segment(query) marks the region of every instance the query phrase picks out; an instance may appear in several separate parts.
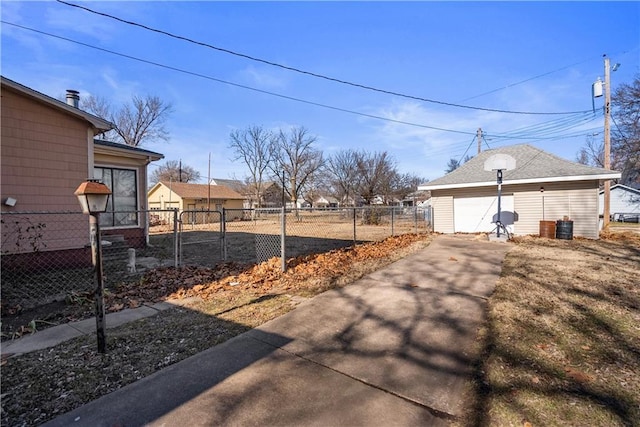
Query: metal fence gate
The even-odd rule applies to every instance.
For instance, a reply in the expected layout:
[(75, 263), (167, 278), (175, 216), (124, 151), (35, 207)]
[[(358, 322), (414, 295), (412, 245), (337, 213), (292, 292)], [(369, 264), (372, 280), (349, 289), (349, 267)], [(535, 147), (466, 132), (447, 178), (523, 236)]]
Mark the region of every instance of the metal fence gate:
[(224, 229), (221, 212), (217, 211), (189, 210), (180, 213), (178, 224), (179, 228), (178, 249), (178, 265), (185, 265), (190, 264), (214, 268), (217, 263), (224, 260), (224, 241), (223, 237)]

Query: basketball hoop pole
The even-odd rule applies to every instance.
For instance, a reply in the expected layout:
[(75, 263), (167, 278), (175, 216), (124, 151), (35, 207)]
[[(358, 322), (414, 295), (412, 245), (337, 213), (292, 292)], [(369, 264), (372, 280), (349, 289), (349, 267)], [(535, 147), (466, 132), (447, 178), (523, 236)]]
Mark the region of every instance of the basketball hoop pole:
[[(516, 161), (512, 156), (502, 153), (498, 153), (491, 156), (484, 162), (484, 171), (496, 171), (497, 175), (498, 193), (498, 208), (496, 225), (497, 232), (495, 237), (500, 238), (502, 225), (501, 220), (501, 187), (503, 180), (503, 170), (513, 170), (516, 166)], [(505, 234), (509, 236), (508, 230), (504, 227)]]
[(501, 215), (501, 196), (502, 174), (502, 169), (498, 169), (497, 172), (498, 195), (497, 221), (497, 235), (498, 239), (500, 237)]

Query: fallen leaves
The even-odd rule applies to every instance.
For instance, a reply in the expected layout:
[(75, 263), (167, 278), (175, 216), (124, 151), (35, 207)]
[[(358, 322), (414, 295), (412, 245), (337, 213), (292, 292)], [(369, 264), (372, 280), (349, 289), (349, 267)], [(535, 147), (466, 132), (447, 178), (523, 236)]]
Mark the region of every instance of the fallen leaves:
[(275, 257), (259, 264), (244, 264), (233, 262), (221, 263), (215, 269), (193, 266), (159, 268), (146, 272), (140, 281), (120, 284), (115, 291), (105, 295), (106, 311), (113, 312), (137, 307), (145, 303), (153, 303), (170, 299), (183, 299), (196, 297), (204, 300), (208, 300), (219, 297), (222, 292), (235, 293), (250, 292), (259, 296), (276, 293), (280, 291), (294, 291), (307, 286), (309, 278), (335, 278), (345, 274), (351, 269), (354, 263), (385, 258), (391, 253), (424, 239), (426, 235), (406, 234), (390, 237), (382, 241), (361, 244), (324, 253), (301, 256), (287, 260), (287, 271), (283, 273), (281, 258)]
[(581, 371), (571, 367), (565, 367), (564, 371), (567, 377), (577, 382), (582, 383), (588, 383), (593, 381), (593, 377), (592, 377), (584, 372)]

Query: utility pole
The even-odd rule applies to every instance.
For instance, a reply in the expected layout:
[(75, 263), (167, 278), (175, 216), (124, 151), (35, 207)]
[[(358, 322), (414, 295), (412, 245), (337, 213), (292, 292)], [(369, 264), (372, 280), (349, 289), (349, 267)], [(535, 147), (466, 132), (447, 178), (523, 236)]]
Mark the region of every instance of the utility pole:
[[(611, 169), (610, 158), (610, 131), (611, 101), (610, 72), (610, 59), (605, 55), (604, 60), (604, 73), (605, 81), (604, 86), (605, 94), (604, 117), (604, 169)], [(604, 185), (603, 229), (605, 229), (609, 226), (610, 218), (610, 180), (605, 180)]]
[(481, 153), (482, 141), (482, 129), (480, 128), (478, 128), (477, 133), (477, 154), (479, 154)]

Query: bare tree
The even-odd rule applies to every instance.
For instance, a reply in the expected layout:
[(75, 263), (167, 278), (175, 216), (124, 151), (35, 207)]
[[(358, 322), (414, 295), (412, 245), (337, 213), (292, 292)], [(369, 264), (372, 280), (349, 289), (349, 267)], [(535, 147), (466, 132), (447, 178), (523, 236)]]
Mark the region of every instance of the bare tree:
[[(80, 108), (106, 120), (113, 121), (112, 107), (107, 99), (101, 96), (93, 95), (86, 98), (82, 98), (80, 102)], [(118, 134), (115, 129), (114, 129), (102, 134), (101, 138), (108, 141), (116, 142), (121, 142)]]
[(150, 180), (155, 183), (162, 181), (169, 182), (171, 181), (176, 182), (182, 182), (186, 183), (191, 182), (197, 182), (201, 177), (200, 173), (192, 167), (187, 165), (183, 165), (181, 161), (170, 160), (159, 166), (151, 173)]
[(327, 162), (327, 170), (329, 174), (329, 182), (333, 190), (334, 195), (345, 203), (351, 203), (355, 204), (355, 195), (358, 184), (359, 175), (357, 170), (358, 160), (358, 153), (353, 150), (342, 150), (330, 157)]
[(165, 127), (166, 121), (172, 109), (171, 105), (162, 101), (159, 97), (148, 95), (143, 98), (134, 95), (130, 104), (126, 104), (115, 110), (104, 97), (91, 96), (82, 102), (81, 108), (93, 114), (110, 121), (115, 124), (115, 130), (105, 133), (102, 137), (108, 141), (119, 142), (136, 147), (148, 142), (169, 141), (169, 133)]
[(613, 115), (613, 122), (611, 138), (612, 160), (613, 167), (622, 172), (621, 183), (640, 188), (640, 74), (634, 77), (632, 84), (622, 84), (615, 91), (612, 97)]
[(387, 152), (378, 153), (358, 152), (357, 159), (357, 172), (359, 177), (357, 193), (364, 202), (368, 205), (372, 203), (376, 196), (383, 196), (390, 193), (391, 186), (391, 182), (396, 171), (396, 167), (395, 162)]
[(287, 133), (281, 130), (278, 135), (272, 148), (272, 153), (273, 161), (270, 167), (275, 177), (279, 177), (283, 172), (288, 180), (288, 184), (285, 189), (290, 201), (295, 205), (302, 191), (312, 178), (320, 169), (324, 163), (323, 155), (321, 151), (315, 149), (313, 145), (316, 141), (316, 137), (309, 134), (307, 130), (303, 127), (294, 127)]
[(403, 200), (411, 194), (417, 191), (418, 184), (427, 181), (417, 175), (406, 173), (408, 174), (402, 174), (396, 173), (392, 181), (392, 195), (399, 200)]
[(586, 165), (598, 167), (604, 167), (604, 142), (601, 140), (597, 141), (593, 135), (589, 135), (585, 144), (579, 151), (575, 160), (579, 163)]
[(309, 207), (313, 207), (316, 201), (322, 196), (330, 195), (334, 192), (331, 189), (331, 177), (325, 166), (317, 170), (308, 180), (300, 194), (303, 200), (311, 206)]
[(275, 139), (274, 134), (270, 131), (266, 130), (259, 126), (254, 125), (242, 130), (235, 130), (231, 132), (229, 148), (233, 149), (235, 156), (233, 160), (242, 160), (250, 171), (246, 181), (250, 192), (254, 196), (259, 208), (261, 206), (264, 183), (264, 178), (266, 178), (266, 173), (272, 160), (273, 146)]

